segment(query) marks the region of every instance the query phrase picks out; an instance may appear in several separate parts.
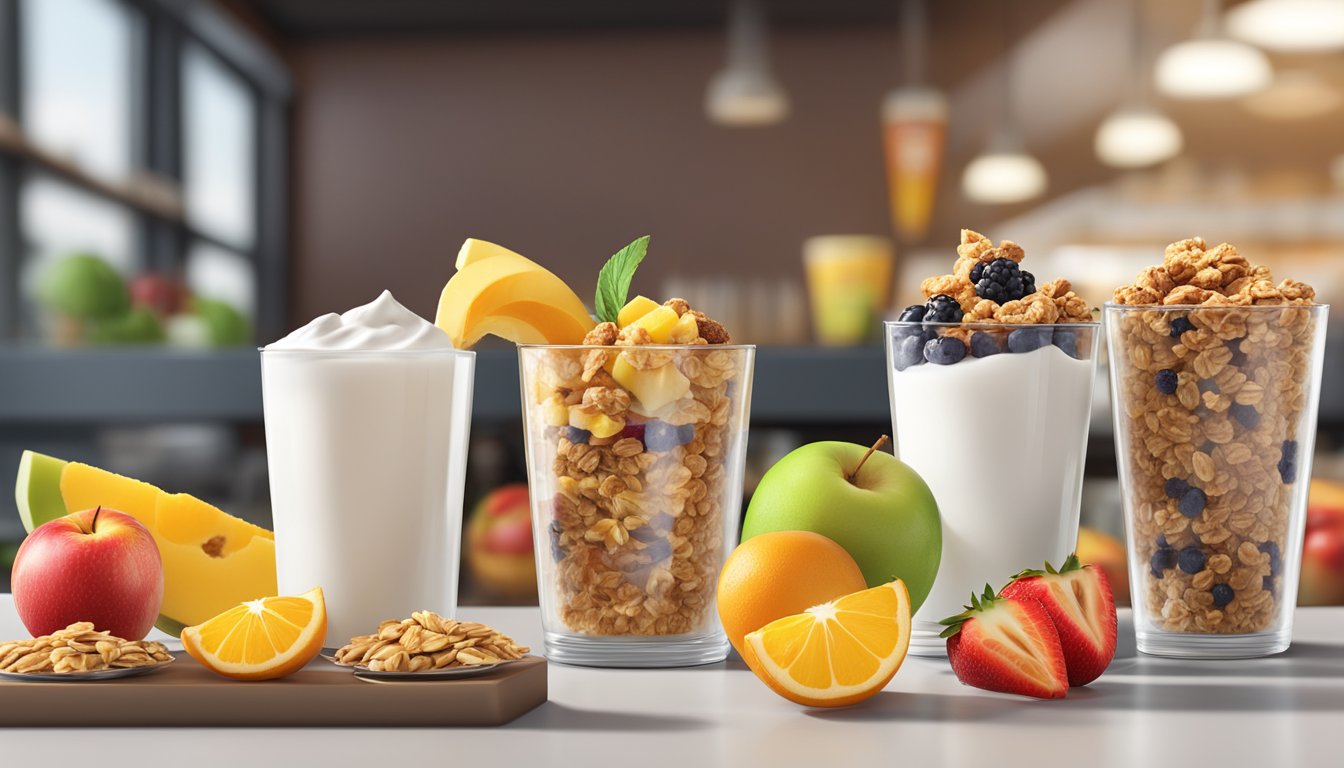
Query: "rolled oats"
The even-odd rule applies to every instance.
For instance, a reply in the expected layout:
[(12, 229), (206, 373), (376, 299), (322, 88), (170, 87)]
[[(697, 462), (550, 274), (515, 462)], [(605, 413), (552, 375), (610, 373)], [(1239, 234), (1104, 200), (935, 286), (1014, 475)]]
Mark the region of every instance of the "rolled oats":
[[(1211, 248), (1199, 237), (1169, 244), (1162, 264), (1143, 269), (1132, 284), (1116, 289), (1113, 301), (1130, 309), (1111, 314), (1113, 348), (1124, 352), (1113, 358), (1122, 418), (1118, 419), (1129, 482), (1127, 489), (1134, 563), (1150, 563), (1141, 579), (1145, 588), (1135, 598), (1162, 631), (1237, 635), (1265, 631), (1276, 625), (1282, 607), (1291, 609), (1295, 595), (1283, 595), (1279, 559), (1287, 549), (1294, 482), (1299, 482), (1295, 452), (1312, 374), (1311, 357), (1316, 331), (1311, 315), (1299, 308), (1313, 304), (1312, 287), (1289, 279), (1275, 286), (1267, 268), (1250, 264), (1228, 243)], [(1208, 559), (1193, 575), (1176, 566), (1175, 552), (1195, 547)], [(1173, 372), (1178, 382), (1173, 393), (1165, 395), (1154, 383)]]
[(519, 659), (531, 651), (528, 647), (517, 644), (513, 639), (483, 624), (448, 619), (429, 611), (417, 611), (408, 619), (383, 621), (373, 634), (354, 637), (334, 654), (335, 663), (368, 669), (372, 671), (415, 672), (492, 664)]
[(163, 663), (173, 660), (165, 646), (157, 642), (140, 640), (130, 641), (112, 635), (106, 631), (96, 631), (92, 622), (77, 622), (51, 634), (30, 639), (0, 643), (0, 671), (23, 673), (50, 673), (63, 674), (138, 667)]

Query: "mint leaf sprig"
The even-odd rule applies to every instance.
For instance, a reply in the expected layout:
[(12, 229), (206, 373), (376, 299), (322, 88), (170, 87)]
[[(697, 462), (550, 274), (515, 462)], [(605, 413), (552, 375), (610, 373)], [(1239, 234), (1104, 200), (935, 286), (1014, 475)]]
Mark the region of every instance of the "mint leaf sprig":
[(650, 236), (646, 235), (635, 240), (614, 254), (601, 269), (598, 276), (594, 304), (598, 322), (616, 322), (620, 309), (625, 305), (634, 273), (644, 258), (647, 252)]

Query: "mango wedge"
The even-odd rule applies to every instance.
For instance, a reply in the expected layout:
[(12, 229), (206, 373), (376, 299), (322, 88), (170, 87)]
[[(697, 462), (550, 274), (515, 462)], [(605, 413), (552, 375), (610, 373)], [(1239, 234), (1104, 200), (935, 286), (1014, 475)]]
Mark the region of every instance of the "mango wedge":
[(581, 301), (565, 283), (552, 273), (534, 262), (501, 246), (484, 241), (468, 239), (459, 253), (456, 272), (442, 290), (435, 324), (447, 333), (455, 346), (467, 349), (488, 333), (520, 343), (578, 344), (595, 324)]
[(29, 451), (22, 458), (16, 486), (16, 499), (27, 531), (67, 513), (104, 505), (133, 516), (153, 533), (164, 567), (164, 598), (156, 627), (175, 636), (184, 626), (198, 624), (246, 600), (277, 594), (273, 532), (230, 515), (187, 494), (169, 494), (152, 485), (81, 463), (64, 461)]

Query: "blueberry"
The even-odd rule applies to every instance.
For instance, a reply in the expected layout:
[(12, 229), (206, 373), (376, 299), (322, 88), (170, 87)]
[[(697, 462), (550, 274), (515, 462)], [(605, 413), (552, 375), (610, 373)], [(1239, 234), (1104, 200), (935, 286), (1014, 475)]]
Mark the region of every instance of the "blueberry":
[(975, 331), (971, 337), (971, 355), (978, 358), (988, 357), (1003, 352), (1002, 337), (998, 334), (985, 331)]
[(1229, 409), (1230, 413), (1241, 425), (1247, 429), (1254, 429), (1260, 421), (1260, 414), (1253, 406), (1237, 403), (1233, 403)]
[(1298, 444), (1292, 440), (1285, 440), (1281, 447), (1281, 458), (1278, 464), (1278, 468), (1282, 481), (1286, 484), (1290, 484), (1295, 481), (1297, 466), (1296, 462), (1297, 456)]
[(557, 521), (550, 523), (549, 529), (551, 552), (555, 561), (558, 562), (564, 559), (568, 552), (559, 543), (562, 532), (561, 524)]
[(1079, 357), (1077, 349), (1078, 334), (1076, 330), (1064, 328), (1054, 330), (1053, 335), (1053, 344), (1071, 357), (1075, 358)]
[(1199, 516), (1205, 508), (1207, 501), (1207, 496), (1201, 489), (1195, 488), (1190, 488), (1186, 493), (1182, 495), (1179, 501), (1179, 511), (1188, 518), (1194, 518)]
[(1268, 554), (1269, 558), (1270, 576), (1278, 576), (1281, 566), (1281, 552), (1279, 547), (1276, 542), (1271, 541), (1267, 541), (1258, 546), (1259, 551)]
[(894, 343), (892, 350), (892, 363), (897, 371), (902, 371), (912, 366), (924, 363), (923, 352), (924, 339), (922, 333), (910, 335), (898, 338)]
[(1170, 329), (1170, 334), (1172, 338), (1179, 338), (1181, 334), (1187, 331), (1194, 330), (1195, 326), (1187, 317), (1178, 317), (1171, 322)]
[(926, 312), (926, 305), (922, 304), (917, 304), (906, 307), (900, 314), (897, 319), (902, 322), (922, 322)]
[(1161, 549), (1167, 548), (1171, 547), (1164, 533), (1159, 533), (1156, 540), (1157, 547)]
[(1229, 365), (1235, 368), (1243, 368), (1247, 365), (1248, 357), (1245, 352), (1235, 351), (1229, 361)]
[(650, 558), (651, 563), (659, 563), (671, 556), (671, 546), (665, 537), (651, 542), (648, 547), (642, 550), (642, 554)]
[(685, 424), (677, 426), (677, 437), (681, 445), (687, 444), (693, 440), (695, 435), (695, 428), (693, 424)]
[(1052, 329), (1044, 328), (1022, 328), (1010, 332), (1008, 339), (1008, 348), (1010, 352), (1017, 353), (1030, 352), (1051, 345)]
[(1221, 608), (1230, 603), (1234, 599), (1235, 594), (1232, 588), (1226, 584), (1217, 584), (1212, 587), (1211, 592), (1214, 607)]
[(571, 426), (565, 428), (564, 434), (566, 439), (573, 444), (586, 444), (591, 436), (591, 433), (587, 430)]
[(959, 303), (951, 296), (944, 294), (939, 294), (930, 298), (926, 303), (926, 311), (923, 322), (950, 323), (960, 323), (964, 313)]
[(1295, 461), (1298, 447), (1296, 441), (1290, 440), (1285, 440), (1281, 447), (1281, 453), (1283, 458), (1291, 461)]
[(1178, 378), (1176, 372), (1170, 369), (1161, 369), (1155, 376), (1155, 385), (1158, 391), (1164, 394), (1174, 394), (1177, 388)]
[(1179, 499), (1190, 489), (1189, 483), (1179, 478), (1171, 478), (1166, 481), (1165, 486), (1165, 492), (1168, 497)]
[(1215, 395), (1220, 393), (1220, 389), (1215, 381), (1211, 379), (1204, 379), (1199, 381), (1198, 387), (1200, 394), (1212, 392)]
[(1202, 550), (1196, 547), (1187, 547), (1180, 550), (1178, 554), (1178, 565), (1181, 570), (1189, 574), (1196, 574), (1203, 570), (1206, 560), (1206, 555)]
[(1210, 454), (1211, 455), (1217, 446), (1211, 441), (1205, 441), (1205, 443), (1201, 445), (1200, 451), (1206, 454)]
[(677, 427), (660, 420), (655, 420), (646, 423), (645, 428), (644, 440), (646, 449), (652, 452), (664, 452), (681, 445)]
[(1150, 568), (1153, 576), (1158, 578), (1162, 577), (1163, 572), (1175, 566), (1177, 561), (1177, 554), (1176, 550), (1169, 548), (1161, 548), (1155, 552), (1150, 561)]
[(1274, 577), (1268, 575), (1263, 577), (1262, 582), (1262, 590), (1272, 593), (1275, 591)]
[(961, 361), (965, 356), (966, 351), (965, 346), (961, 340), (951, 337), (940, 337), (929, 340), (924, 347), (924, 357), (928, 362), (940, 365), (950, 365)]

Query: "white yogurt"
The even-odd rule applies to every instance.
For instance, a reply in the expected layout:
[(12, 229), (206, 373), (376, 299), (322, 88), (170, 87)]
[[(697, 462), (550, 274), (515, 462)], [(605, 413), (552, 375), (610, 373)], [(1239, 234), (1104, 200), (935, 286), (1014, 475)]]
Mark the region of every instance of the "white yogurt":
[(343, 646), (352, 636), (373, 631), (382, 619), (406, 617), (424, 608), (448, 615), (455, 614), (465, 459), (469, 427), (474, 353), (454, 350), (446, 334), (384, 293), (373, 302), (340, 315), (324, 315), (264, 349), (262, 363), (265, 422), (280, 594), (296, 594), (321, 585), (328, 613), (327, 647)]
[(1075, 547), (1094, 372), (1094, 360), (1076, 360), (1052, 345), (1031, 352), (967, 359), (952, 365), (923, 364), (889, 374), (897, 455), (927, 482), (939, 506), (944, 540), (940, 568), (929, 596), (913, 618), (911, 654), (940, 656), (946, 652), (937, 621), (962, 611), (972, 592), (981, 593), (987, 583), (997, 589), (1021, 568), (1040, 567), (1047, 560), (1058, 565)]

